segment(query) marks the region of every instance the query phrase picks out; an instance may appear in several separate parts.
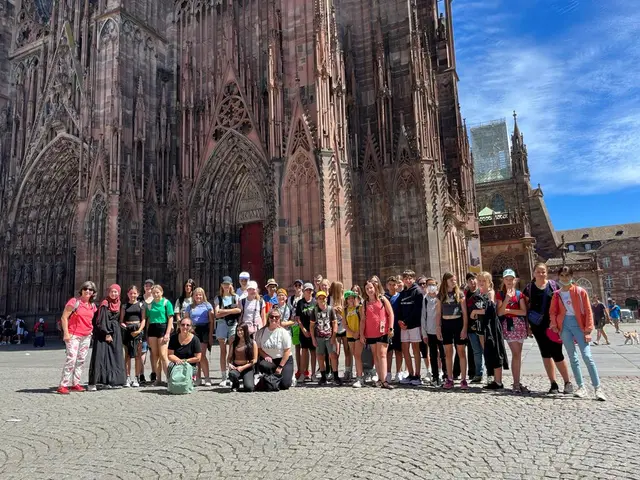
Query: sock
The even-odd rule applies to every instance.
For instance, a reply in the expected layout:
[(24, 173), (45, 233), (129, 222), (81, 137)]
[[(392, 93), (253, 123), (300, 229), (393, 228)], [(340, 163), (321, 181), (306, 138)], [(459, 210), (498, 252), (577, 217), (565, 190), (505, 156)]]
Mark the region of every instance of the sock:
[(334, 370), (333, 375), (334, 380), (338, 380), (339, 378), (338, 372), (336, 370), (335, 372)]

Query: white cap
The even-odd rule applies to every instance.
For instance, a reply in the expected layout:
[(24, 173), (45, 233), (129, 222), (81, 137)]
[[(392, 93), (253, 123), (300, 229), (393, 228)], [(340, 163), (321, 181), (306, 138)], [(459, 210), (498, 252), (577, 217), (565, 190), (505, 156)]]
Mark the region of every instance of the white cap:
[(249, 281), (247, 285), (247, 289), (252, 289), (257, 290), (258, 286), (256, 281)]
[(44, 319), (42, 318), (40, 318), (39, 321), (39, 323), (44, 323)]
[(248, 272), (244, 271), (240, 273), (239, 278), (240, 279), (245, 279), (249, 280), (250, 278), (250, 274)]

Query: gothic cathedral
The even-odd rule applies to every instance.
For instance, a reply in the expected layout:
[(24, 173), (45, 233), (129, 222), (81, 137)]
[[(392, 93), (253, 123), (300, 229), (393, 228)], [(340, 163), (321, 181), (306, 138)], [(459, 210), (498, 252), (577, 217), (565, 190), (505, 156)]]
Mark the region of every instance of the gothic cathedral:
[(259, 282), (274, 276), (284, 285), (319, 274), (351, 284), (375, 273), (383, 277), (409, 268), (438, 277), (448, 269), (463, 277), (468, 263), (468, 242), (478, 238), (472, 159), (459, 105), (450, 0), (128, 0), (0, 0), (0, 313), (55, 315), (82, 281), (92, 279), (100, 289), (116, 281), (125, 287), (152, 278), (163, 285), (168, 298), (176, 297), (189, 276), (213, 295), (222, 276), (248, 270)]

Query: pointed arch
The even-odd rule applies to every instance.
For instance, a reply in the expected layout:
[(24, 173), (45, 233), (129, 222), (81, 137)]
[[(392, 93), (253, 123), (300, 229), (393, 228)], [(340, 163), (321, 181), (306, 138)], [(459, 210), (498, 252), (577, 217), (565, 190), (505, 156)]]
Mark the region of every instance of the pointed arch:
[(87, 258), (91, 259), (88, 265), (87, 277), (96, 283), (99, 295), (103, 294), (105, 285), (106, 270), (105, 269), (106, 261), (108, 225), (108, 199), (106, 194), (101, 191), (97, 191), (93, 196), (88, 206), (88, 213), (85, 219), (84, 232), (87, 249)]
[(288, 160), (283, 178), (283, 185), (281, 193), (280, 218), (284, 219), (285, 227), (280, 232), (287, 240), (281, 243), (282, 253), (282, 261), (286, 263), (285, 270), (294, 278), (311, 278), (321, 266), (321, 257), (323, 245), (323, 238), (321, 230), (322, 218), (320, 195), (320, 177), (315, 160), (308, 151), (297, 149), (295, 154)]
[(504, 270), (509, 269), (513, 269), (518, 275), (518, 265), (515, 259), (512, 255), (508, 253), (502, 252), (496, 256), (493, 260), (491, 264), (491, 272), (493, 276), (494, 282), (495, 287), (496, 285), (496, 291), (500, 286), (502, 281), (502, 277)]
[(292, 120), (288, 138), (287, 147), (285, 152), (285, 158), (289, 158), (300, 150), (307, 152), (311, 152), (315, 150), (315, 144), (309, 123), (309, 122), (305, 115), (299, 99), (296, 99), (293, 108)]
[(392, 263), (398, 265), (410, 265), (418, 271), (422, 271), (426, 268), (425, 255), (421, 254), (423, 246), (422, 233), (425, 216), (422, 200), (423, 196), (421, 187), (412, 169), (405, 164), (401, 164), (394, 181), (392, 191), (394, 196), (394, 200), (391, 207), (393, 212), (392, 216), (394, 236), (394, 240), (404, 245), (401, 250), (397, 249), (391, 253), (393, 258)]
[(577, 285), (583, 288), (588, 292), (589, 298), (593, 298), (594, 291), (592, 282), (586, 278), (582, 277), (583, 278), (579, 278), (576, 282), (576, 286)]

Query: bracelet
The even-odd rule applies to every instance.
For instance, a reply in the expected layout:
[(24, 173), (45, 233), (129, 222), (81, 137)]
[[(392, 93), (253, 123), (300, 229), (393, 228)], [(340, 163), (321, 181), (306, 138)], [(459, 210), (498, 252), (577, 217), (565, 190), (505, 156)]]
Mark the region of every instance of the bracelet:
[(278, 368), (282, 369), (285, 367), (281, 365), (278, 365), (277, 369)]

